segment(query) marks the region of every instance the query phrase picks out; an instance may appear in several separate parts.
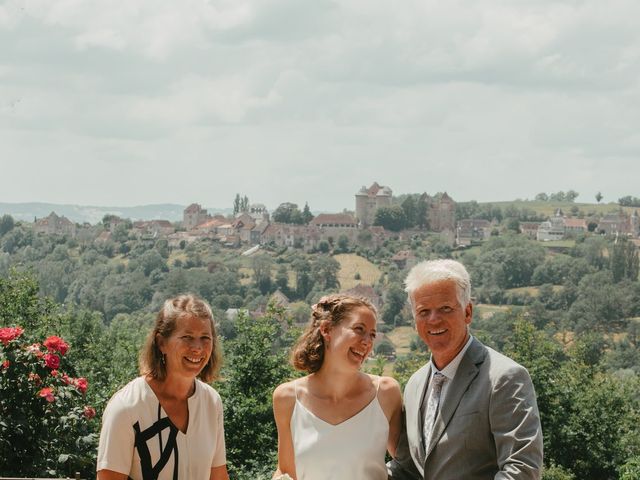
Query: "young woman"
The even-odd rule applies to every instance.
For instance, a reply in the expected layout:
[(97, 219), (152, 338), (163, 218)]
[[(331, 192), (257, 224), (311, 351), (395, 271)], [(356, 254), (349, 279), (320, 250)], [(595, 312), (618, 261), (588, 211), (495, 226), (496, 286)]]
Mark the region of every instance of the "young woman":
[(202, 480), (229, 480), (226, 468), (224, 429), (220, 395), (206, 383), (215, 379), (220, 366), (219, 350), (211, 309), (203, 300), (191, 295), (183, 295), (166, 301), (140, 355), (140, 376), (129, 383), (112, 397), (104, 412), (97, 461), (98, 480), (175, 480), (179, 479)]
[(296, 369), (307, 372), (307, 376), (283, 384), (277, 387), (273, 395), (274, 414), (278, 430), (278, 468), (274, 476), (287, 475), (296, 480), (386, 480), (385, 451), (394, 456), (400, 430), (402, 399), (398, 383), (393, 378), (368, 375), (361, 371), (362, 364), (371, 352), (376, 334), (376, 310), (367, 300), (343, 295), (323, 297), (313, 308), (310, 322), (292, 351), (292, 363)]

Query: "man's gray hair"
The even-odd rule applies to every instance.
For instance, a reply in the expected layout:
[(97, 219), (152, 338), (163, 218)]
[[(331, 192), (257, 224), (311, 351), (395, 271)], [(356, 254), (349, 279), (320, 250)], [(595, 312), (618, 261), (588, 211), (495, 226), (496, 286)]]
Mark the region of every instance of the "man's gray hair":
[(464, 308), (471, 302), (471, 283), (469, 274), (464, 266), (460, 262), (449, 259), (440, 259), (420, 262), (411, 269), (405, 280), (405, 290), (407, 293), (411, 304), (413, 307), (413, 300), (412, 296), (415, 291), (424, 285), (433, 283), (444, 280), (451, 280), (456, 283), (457, 297), (461, 307)]

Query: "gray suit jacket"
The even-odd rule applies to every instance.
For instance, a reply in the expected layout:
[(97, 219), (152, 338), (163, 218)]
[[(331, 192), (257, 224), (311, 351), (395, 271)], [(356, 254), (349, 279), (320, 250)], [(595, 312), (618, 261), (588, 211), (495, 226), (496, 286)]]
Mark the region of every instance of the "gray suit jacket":
[(419, 370), (409, 379), (404, 392), (405, 420), (396, 458), (390, 465), (390, 477), (394, 480), (422, 479), (429, 480), (473, 480), (540, 479), (543, 459), (542, 433), (533, 384), (526, 369), (507, 357), (473, 339), (460, 364), (456, 374), (441, 403), (430, 445), (425, 446), (422, 432), (428, 380), (431, 374), (430, 362)]

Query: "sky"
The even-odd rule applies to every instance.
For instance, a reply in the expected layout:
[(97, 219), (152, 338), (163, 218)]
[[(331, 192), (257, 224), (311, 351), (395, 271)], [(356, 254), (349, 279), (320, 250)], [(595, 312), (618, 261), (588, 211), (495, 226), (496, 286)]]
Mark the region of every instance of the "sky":
[(491, 201), (533, 198), (538, 192), (579, 191), (578, 202), (594, 202), (598, 190), (608, 202), (625, 195), (640, 196), (640, 28), (640, 3), (636, 0), (485, 0), (478, 2), (455, 0), (311, 0), (132, 0), (0, 0), (0, 202), (40, 202), (116, 206), (196, 202), (208, 207), (230, 207), (237, 192), (273, 210), (282, 202), (308, 203), (313, 211), (339, 211), (354, 208), (354, 195), (363, 185), (388, 185), (395, 194), (447, 191), (455, 201)]

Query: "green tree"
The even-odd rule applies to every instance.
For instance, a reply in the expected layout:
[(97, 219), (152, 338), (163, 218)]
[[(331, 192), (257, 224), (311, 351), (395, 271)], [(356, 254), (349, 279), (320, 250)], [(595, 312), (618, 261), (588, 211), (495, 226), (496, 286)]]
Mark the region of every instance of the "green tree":
[(343, 234), (338, 237), (337, 246), (336, 250), (335, 248), (336, 253), (348, 253), (350, 249), (349, 240), (349, 238), (345, 235)]
[(418, 198), (416, 202), (415, 215), (415, 223), (418, 228), (428, 230), (429, 226), (428, 213), (428, 205), (427, 201), (426, 194), (421, 194)]
[(634, 244), (628, 241), (623, 237), (618, 237), (610, 251), (610, 266), (613, 276), (613, 281), (617, 283), (625, 278), (634, 281), (638, 279), (639, 268), (640, 264), (639, 262), (638, 251)]
[(300, 211), (297, 204), (288, 202), (286, 202), (279, 205), (273, 213), (272, 216), (274, 222), (292, 224), (303, 224), (304, 222), (303, 214)]
[(241, 212), (241, 198), (239, 193), (236, 193), (236, 195), (233, 202), (233, 215), (234, 217), (239, 213)]
[(301, 256), (293, 260), (292, 266), (295, 273), (296, 285), (296, 297), (299, 299), (305, 299), (312, 289), (315, 282), (312, 276), (312, 271), (311, 264), (305, 256)]
[(264, 295), (270, 292), (272, 288), (272, 281), (271, 276), (272, 272), (273, 260), (269, 254), (262, 254), (261, 255), (257, 255), (252, 258), (253, 280), (254, 284), (260, 291)]
[(259, 478), (260, 475), (268, 475), (275, 470), (277, 435), (272, 412), (272, 392), (278, 384), (294, 375), (288, 364), (285, 349), (287, 342), (282, 329), (283, 311), (270, 306), (264, 317), (248, 318), (243, 311), (238, 316), (236, 323), (237, 336), (232, 340), (225, 342), (225, 367), (223, 373), (225, 380), (219, 388), (225, 406), (225, 433), (227, 440), (227, 461), (231, 478), (248, 479)]
[(390, 231), (399, 231), (405, 228), (407, 224), (407, 221), (405, 213), (402, 207), (398, 205), (394, 205), (387, 207), (381, 207), (377, 209), (375, 214), (374, 225), (381, 226)]
[(573, 190), (568, 190), (565, 195), (565, 200), (568, 202), (573, 203), (575, 200), (579, 195), (579, 193)]
[(311, 274), (315, 281), (316, 286), (323, 290), (331, 290), (339, 288), (338, 273), (340, 269), (340, 265), (334, 258), (324, 255), (318, 255), (314, 260), (311, 267)]
[(314, 216), (311, 212), (309, 206), (307, 202), (305, 202), (305, 205), (302, 212), (302, 220), (304, 224), (308, 224), (313, 220)]
[(383, 307), (381, 316), (383, 321), (388, 325), (395, 327), (406, 324), (406, 322), (402, 315), (402, 311), (407, 301), (407, 297), (401, 285), (394, 282), (389, 284), (386, 290), (385, 302)]
[(404, 212), (406, 220), (406, 225), (409, 227), (414, 227), (417, 223), (417, 206), (416, 201), (413, 195), (409, 195), (402, 203), (401, 206)]
[(5, 214), (1, 217), (0, 218), (0, 237), (12, 230), (14, 228), (15, 224), (13, 217), (10, 215)]
[(595, 196), (595, 198), (597, 201), (597, 203), (600, 203), (603, 198), (603, 196), (600, 191), (598, 191)]

